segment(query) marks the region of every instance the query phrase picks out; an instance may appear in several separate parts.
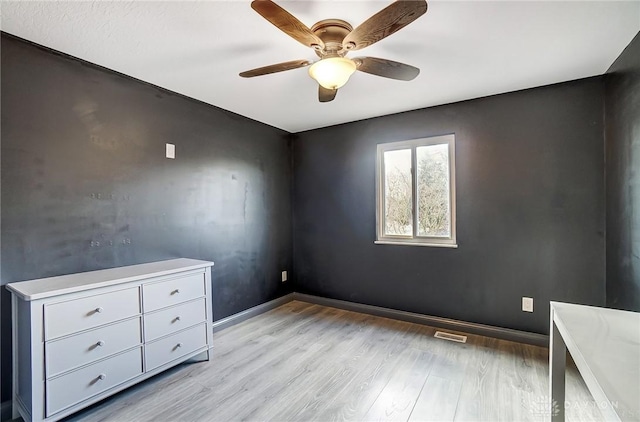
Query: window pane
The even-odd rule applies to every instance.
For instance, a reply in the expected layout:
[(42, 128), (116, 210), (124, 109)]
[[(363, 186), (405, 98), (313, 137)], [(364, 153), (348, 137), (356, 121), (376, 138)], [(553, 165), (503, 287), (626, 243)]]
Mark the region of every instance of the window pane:
[(449, 168), (448, 145), (444, 144), (433, 145), (416, 148), (418, 195), (417, 199), (418, 217), (418, 236), (450, 237), (451, 233), (450, 211)]
[(384, 151), (385, 189), (385, 234), (390, 235), (406, 235), (411, 236), (413, 233), (412, 194), (411, 157), (411, 149)]

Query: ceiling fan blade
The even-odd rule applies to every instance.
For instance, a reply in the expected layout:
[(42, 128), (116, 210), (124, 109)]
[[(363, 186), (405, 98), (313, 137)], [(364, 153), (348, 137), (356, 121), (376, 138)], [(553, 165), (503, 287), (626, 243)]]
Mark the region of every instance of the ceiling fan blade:
[(408, 25), (422, 15), (427, 12), (427, 2), (424, 0), (396, 0), (396, 1), (372, 16), (346, 36), (343, 42), (343, 48), (347, 50), (356, 50), (364, 48), (381, 40)]
[(239, 76), (247, 78), (290, 70), (308, 66), (313, 63), (307, 60), (295, 60), (293, 61), (285, 62), (262, 67), (246, 71), (239, 74)]
[(319, 85), (319, 101), (322, 102), (329, 102), (335, 99), (338, 90), (336, 88), (335, 90), (331, 89), (324, 88), (323, 86)]
[(284, 32), (301, 43), (309, 47), (322, 49), (324, 48), (324, 42), (318, 37), (305, 25), (287, 11), (270, 0), (255, 0), (250, 4), (253, 9), (267, 20)]
[(420, 72), (420, 69), (406, 64), (385, 59), (370, 57), (360, 57), (353, 59), (356, 64), (358, 70), (367, 73), (379, 76), (398, 80), (409, 81), (417, 77)]

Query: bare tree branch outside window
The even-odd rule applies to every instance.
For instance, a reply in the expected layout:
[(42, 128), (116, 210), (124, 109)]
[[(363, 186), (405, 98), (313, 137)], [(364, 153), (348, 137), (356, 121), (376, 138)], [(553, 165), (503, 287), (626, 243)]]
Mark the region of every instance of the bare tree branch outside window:
[(449, 173), (448, 144), (439, 144), (416, 148), (418, 171), (416, 176), (418, 187), (417, 205), (418, 209), (418, 236), (450, 236), (449, 205)]
[(411, 153), (411, 149), (403, 149), (405, 150), (389, 151), (384, 153), (385, 167), (385, 233), (392, 235), (412, 235), (413, 231), (412, 194)]

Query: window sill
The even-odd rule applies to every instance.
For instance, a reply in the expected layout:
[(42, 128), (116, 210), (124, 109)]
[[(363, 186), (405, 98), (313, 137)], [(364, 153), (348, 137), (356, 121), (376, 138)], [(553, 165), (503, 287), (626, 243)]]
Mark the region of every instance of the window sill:
[(454, 248), (452, 249), (458, 248), (458, 244), (439, 243), (417, 242), (389, 241), (391, 240), (378, 240), (373, 242), (376, 244), (394, 245), (405, 246), (414, 246), (429, 247), (433, 247)]

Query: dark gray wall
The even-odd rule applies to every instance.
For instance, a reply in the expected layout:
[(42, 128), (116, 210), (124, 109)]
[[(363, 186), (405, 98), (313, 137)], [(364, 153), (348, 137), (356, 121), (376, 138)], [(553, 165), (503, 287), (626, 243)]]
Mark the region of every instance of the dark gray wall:
[[(292, 268), (291, 207), (291, 139), (286, 132), (43, 49), (3, 34), (1, 48), (2, 74), (1, 125), (2, 283), (181, 257), (213, 260), (214, 319), (219, 319), (287, 293), (289, 287), (280, 283), (280, 272)], [(9, 294), (2, 288), (2, 401), (8, 399), (10, 375)], [(176, 143), (177, 159), (164, 159), (165, 143)]]
[(607, 287), (606, 298), (607, 306), (629, 310), (640, 311), (640, 34), (638, 34), (611, 67), (605, 78), (605, 121), (607, 204), (607, 249), (606, 258)]
[[(332, 298), (540, 333), (548, 333), (548, 304), (551, 299), (604, 306), (605, 296), (603, 114), (603, 80), (599, 77), (356, 122), (297, 134), (294, 143), (294, 267), (296, 290)], [(385, 245), (375, 245), (375, 172), (376, 144), (454, 132), (456, 139), (458, 249)], [(536, 311), (532, 314), (521, 312), (521, 296), (533, 296)]]

